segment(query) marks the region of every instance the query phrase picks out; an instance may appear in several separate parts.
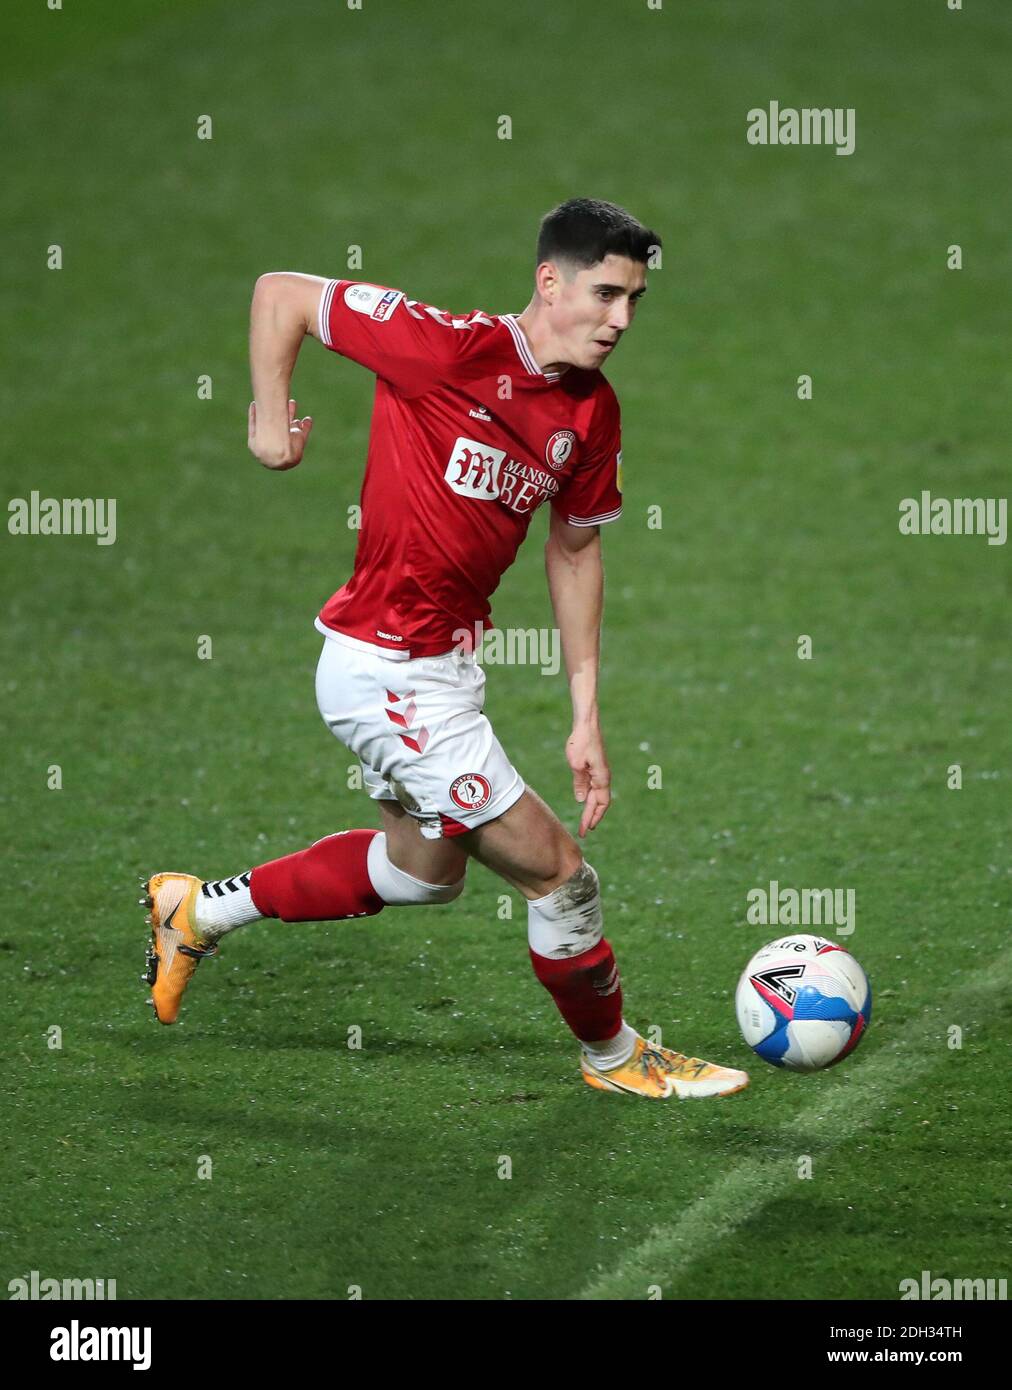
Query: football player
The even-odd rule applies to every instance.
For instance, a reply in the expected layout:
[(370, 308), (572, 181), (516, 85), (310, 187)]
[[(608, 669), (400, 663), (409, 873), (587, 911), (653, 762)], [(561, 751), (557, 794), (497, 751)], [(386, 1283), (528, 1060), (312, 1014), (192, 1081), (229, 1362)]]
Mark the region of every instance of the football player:
[(265, 467), (284, 471), (300, 464), (313, 427), (288, 394), (298, 352), (307, 335), (376, 374), (376, 389), (361, 501), (361, 527), (353, 573), (315, 619), (322, 639), (315, 691), (322, 720), (360, 760), (366, 789), (378, 806), (381, 829), (341, 829), (300, 851), (216, 881), (165, 871), (145, 883), (151, 929), (148, 980), (157, 1019), (172, 1024), (197, 965), (234, 929), (267, 917), (293, 922), (362, 918), (392, 906), (449, 903), (463, 892), (469, 856), (490, 868), (526, 897), (530, 962), (580, 1044), (582, 1076), (594, 1088), (658, 1099), (723, 1095), (746, 1087), (748, 1075), (647, 1042), (625, 1019), (618, 965), (604, 930), (599, 879), (579, 844), (515, 768), (483, 712), (486, 676), (474, 655), (492, 614), (489, 599), (515, 557), (537, 507), (550, 505), (546, 573), (572, 696), (573, 724), (565, 749), (581, 814), (579, 839), (594, 830), (610, 806), (610, 773), (598, 714), (597, 687), (603, 595), (601, 528), (618, 520), (622, 509), (620, 413), (616, 395), (601, 370), (632, 325), (646, 287), (646, 265), (660, 238), (615, 204), (583, 198), (562, 203), (540, 222), (533, 295), (522, 313), (448, 312), (381, 285), (295, 273), (267, 273), (255, 284), (249, 344), (254, 401), (249, 406), (248, 448)]

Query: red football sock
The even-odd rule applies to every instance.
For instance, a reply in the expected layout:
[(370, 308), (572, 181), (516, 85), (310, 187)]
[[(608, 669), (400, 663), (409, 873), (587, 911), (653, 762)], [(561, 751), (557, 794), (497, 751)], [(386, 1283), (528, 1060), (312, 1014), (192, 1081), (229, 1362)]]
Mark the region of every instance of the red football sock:
[(585, 1042), (603, 1042), (615, 1036), (622, 1025), (622, 994), (618, 969), (612, 949), (607, 939), (602, 938), (593, 948), (578, 955), (559, 959), (546, 958), (530, 950), (533, 967), (538, 980), (548, 989), (565, 1021), (578, 1039)]
[(276, 917), (287, 922), (336, 920), (377, 914), (386, 905), (373, 888), (367, 866), (368, 847), (378, 830), (356, 829), (333, 834), (305, 849), (259, 866), (252, 870), (249, 889), (255, 907), (264, 917)]

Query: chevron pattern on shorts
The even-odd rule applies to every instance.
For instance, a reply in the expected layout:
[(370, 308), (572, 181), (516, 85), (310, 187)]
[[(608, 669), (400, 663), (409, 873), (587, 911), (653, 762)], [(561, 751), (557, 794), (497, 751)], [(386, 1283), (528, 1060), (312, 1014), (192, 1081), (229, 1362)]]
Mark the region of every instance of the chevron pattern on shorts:
[[(388, 707), (386, 711), (388, 718), (403, 729), (411, 729), (418, 711), (414, 700), (415, 690), (411, 690), (400, 696), (386, 689), (388, 705), (399, 704), (405, 701), (409, 702), (401, 712)], [(406, 746), (419, 753), (423, 752), (429, 739), (429, 731), (423, 725), (413, 737), (406, 733), (400, 733), (399, 737)]]

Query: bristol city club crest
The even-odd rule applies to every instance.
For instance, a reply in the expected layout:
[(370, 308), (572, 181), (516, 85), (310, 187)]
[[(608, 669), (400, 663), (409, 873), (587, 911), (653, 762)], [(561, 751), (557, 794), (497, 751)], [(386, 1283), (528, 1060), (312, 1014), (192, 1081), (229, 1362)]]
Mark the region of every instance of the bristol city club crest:
[(574, 432), (570, 430), (559, 430), (554, 433), (547, 442), (545, 453), (546, 461), (551, 468), (558, 471), (564, 467), (571, 454), (576, 438)]
[(461, 775), (450, 786), (450, 795), (455, 804), (464, 810), (475, 811), (484, 808), (490, 801), (492, 788), (490, 782), (481, 774), (474, 773)]

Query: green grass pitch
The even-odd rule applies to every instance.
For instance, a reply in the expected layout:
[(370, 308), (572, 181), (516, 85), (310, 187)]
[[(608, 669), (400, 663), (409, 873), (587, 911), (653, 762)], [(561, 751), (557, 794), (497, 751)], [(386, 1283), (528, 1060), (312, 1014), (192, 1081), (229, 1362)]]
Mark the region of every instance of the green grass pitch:
[[(115, 1278), (121, 1298), (482, 1298), (897, 1298), (901, 1278), (1006, 1275), (1010, 948), (1008, 549), (978, 536), (901, 536), (897, 508), (905, 496), (1002, 497), (1008, 488), (1008, 242), (1007, 5), (929, 0), (647, 6), (618, 0), (405, 3), (103, 3), (13, 16), (2, 98), (6, 129), (3, 497), (116, 497), (117, 540), (4, 534), (2, 979), (4, 1051), (0, 1273)], [(603, 532), (607, 578), (601, 695), (615, 801), (585, 850), (600, 874), (630, 1022), (691, 1053), (751, 1069), (752, 1088), (721, 1103), (649, 1105), (583, 1086), (572, 1041), (529, 967), (523, 903), (475, 864), (464, 896), (444, 909), (394, 909), (356, 924), (247, 927), (201, 968), (176, 1029), (155, 1026), (139, 979), (146, 942), (135, 877), (167, 867), (220, 877), (374, 818), (313, 702), (317, 607), (350, 573), (373, 380), (308, 341), (293, 392), (316, 423), (304, 465), (286, 475), (263, 471), (246, 451), (248, 302), (256, 276), (271, 269), (347, 275), (347, 247), (363, 247), (362, 277), (456, 310), (520, 311), (529, 298), (536, 219), (573, 195), (613, 198), (662, 233), (666, 249), (636, 323), (607, 371), (623, 403), (626, 511)], [(775, 930), (746, 924), (746, 892), (769, 882), (856, 890), (855, 951), (875, 988), (874, 1023), (856, 1055), (825, 1075), (787, 1076), (751, 1057), (736, 1030), (731, 996), (741, 966)], [(570, 712), (564, 676), (489, 665), (487, 712), (518, 769), (574, 829), (579, 817), (563, 752)], [(746, 111), (769, 104), (855, 109), (855, 152), (748, 145)], [(492, 604), (499, 626), (550, 626), (541, 515)]]

